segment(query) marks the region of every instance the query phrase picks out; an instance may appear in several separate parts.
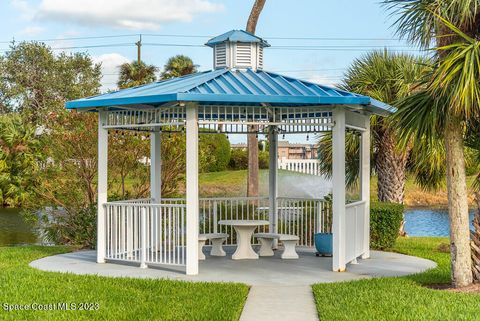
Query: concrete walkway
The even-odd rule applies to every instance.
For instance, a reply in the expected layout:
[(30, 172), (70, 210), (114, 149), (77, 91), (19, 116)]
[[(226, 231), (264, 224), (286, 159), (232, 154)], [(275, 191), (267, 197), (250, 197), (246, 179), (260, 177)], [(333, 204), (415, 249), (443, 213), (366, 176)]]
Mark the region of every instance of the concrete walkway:
[(248, 297), (241, 316), (240, 321), (254, 321), (258, 320), (267, 321), (318, 321), (318, 318), (312, 290), (310, 286), (253, 286), (250, 290)]
[(286, 320), (318, 320), (317, 313), (312, 291), (310, 285), (318, 283), (341, 282), (369, 278), (389, 276), (402, 276), (420, 272), (437, 266), (434, 262), (424, 259), (395, 253), (372, 251), (370, 259), (359, 260), (359, 264), (347, 265), (347, 271), (340, 273), (331, 271), (331, 258), (317, 258), (313, 249), (305, 248), (296, 248), (300, 256), (299, 260), (282, 260), (279, 256), (281, 251), (277, 251), (273, 257), (263, 257), (257, 260), (231, 260), (230, 256), (234, 249), (226, 247), (227, 257), (212, 257), (208, 255), (206, 260), (200, 262), (200, 274), (195, 276), (186, 276), (183, 268), (160, 266), (150, 266), (146, 269), (140, 269), (137, 264), (96, 264), (96, 251), (83, 251), (63, 254), (47, 257), (31, 262), (32, 267), (47, 271), (66, 272), (77, 274), (91, 274), (112, 277), (161, 278), (188, 281), (232, 282), (244, 283), (252, 286), (241, 317), (241, 321), (258, 320), (266, 321), (271, 320), (279, 321)]

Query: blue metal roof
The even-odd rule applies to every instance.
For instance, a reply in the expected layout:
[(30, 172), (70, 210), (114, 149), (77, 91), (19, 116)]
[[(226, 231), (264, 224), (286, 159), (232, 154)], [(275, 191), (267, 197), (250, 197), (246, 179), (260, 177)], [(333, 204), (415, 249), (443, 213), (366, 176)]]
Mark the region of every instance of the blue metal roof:
[(96, 96), (66, 102), (66, 108), (70, 109), (123, 106), (148, 105), (156, 106), (169, 102), (182, 101), (186, 102), (191, 101), (203, 104), (230, 104), (255, 105), (266, 103), (273, 106), (344, 105), (361, 105), (367, 110), (379, 114), (388, 114), (393, 111), (393, 107), (377, 101), (369, 97), (285, 76), (265, 71), (219, 69), (211, 71), (203, 72), (117, 91)]
[(212, 47), (217, 44), (228, 41), (232, 42), (261, 43), (265, 48), (271, 46), (263, 39), (253, 34), (243, 30), (232, 30), (220, 35), (215, 37), (209, 40), (205, 45)]

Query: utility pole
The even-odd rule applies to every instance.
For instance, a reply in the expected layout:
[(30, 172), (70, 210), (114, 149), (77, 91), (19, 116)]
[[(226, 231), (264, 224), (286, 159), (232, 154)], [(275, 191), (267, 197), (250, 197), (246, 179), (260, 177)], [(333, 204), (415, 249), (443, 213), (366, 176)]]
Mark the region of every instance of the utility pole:
[(139, 65), (141, 62), (141, 52), (142, 40), (142, 36), (140, 33), (139, 38), (139, 42), (138, 40), (135, 44), (137, 47), (137, 59)]

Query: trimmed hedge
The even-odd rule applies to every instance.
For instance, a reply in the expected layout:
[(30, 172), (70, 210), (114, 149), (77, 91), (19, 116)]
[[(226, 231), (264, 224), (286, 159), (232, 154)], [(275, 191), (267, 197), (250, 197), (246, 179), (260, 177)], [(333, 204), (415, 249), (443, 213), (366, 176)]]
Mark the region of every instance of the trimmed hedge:
[(370, 247), (373, 249), (377, 249), (381, 250), (388, 249), (393, 247), (398, 236), (399, 231), (403, 218), (403, 214), (404, 206), (401, 204), (376, 202), (371, 204), (370, 215)]

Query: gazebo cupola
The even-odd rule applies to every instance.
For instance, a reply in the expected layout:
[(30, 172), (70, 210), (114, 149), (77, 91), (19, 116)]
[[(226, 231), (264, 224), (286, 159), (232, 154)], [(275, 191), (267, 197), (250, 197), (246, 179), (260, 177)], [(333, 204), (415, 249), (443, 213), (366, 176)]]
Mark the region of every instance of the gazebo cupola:
[(263, 48), (270, 46), (265, 40), (252, 34), (242, 30), (233, 30), (213, 38), (208, 41), (206, 45), (213, 48), (214, 52), (214, 69), (220, 69), (224, 68), (233, 69), (251, 69), (254, 71), (263, 69)]

